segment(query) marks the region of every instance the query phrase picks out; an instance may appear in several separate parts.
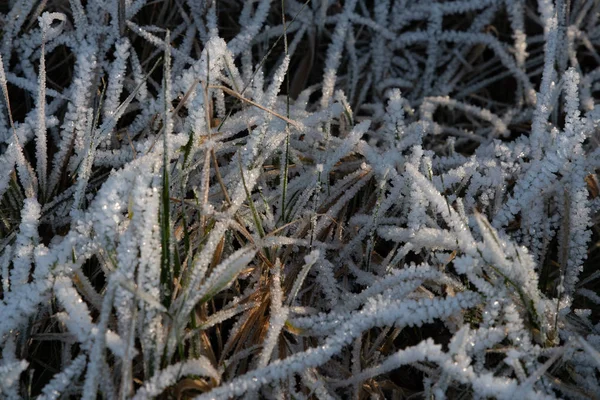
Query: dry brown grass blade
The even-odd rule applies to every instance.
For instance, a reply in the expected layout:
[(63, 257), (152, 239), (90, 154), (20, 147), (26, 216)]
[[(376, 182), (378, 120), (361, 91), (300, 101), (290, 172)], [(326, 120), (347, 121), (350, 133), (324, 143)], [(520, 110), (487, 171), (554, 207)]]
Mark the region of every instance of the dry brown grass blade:
[(260, 109), (276, 117), (293, 126), (298, 130), (302, 130), (302, 126), (301, 124), (282, 115), (259, 104), (251, 100), (224, 86), (218, 85), (209, 85), (209, 89), (210, 88), (221, 90), (230, 95), (233, 96), (242, 101)]
[[(192, 398), (196, 395), (200, 393), (204, 393), (209, 391), (215, 386), (215, 382), (204, 380), (206, 379), (197, 379), (185, 378), (175, 385), (172, 389), (173, 394), (175, 398), (179, 400)], [(191, 392), (193, 393), (186, 393)]]
[(268, 309), (267, 307), (270, 302), (270, 299), (264, 299), (260, 306), (251, 311), (251, 316), (245, 329), (241, 331), (240, 339), (236, 347), (235, 352), (240, 351), (246, 348), (250, 345), (259, 344), (263, 342), (268, 330), (269, 322), (268, 313)]
[(270, 296), (269, 283), (267, 279), (261, 278), (262, 282), (259, 289), (248, 297), (247, 301), (255, 302), (258, 306), (249, 310), (244, 314), (245, 320), (235, 335), (229, 338), (223, 349), (220, 362), (224, 360), (230, 352), (237, 353), (253, 346), (262, 344), (267, 333), (269, 325), (269, 314)]
[(223, 236), (217, 246), (214, 253), (213, 252), (213, 257), (211, 261), (211, 269), (214, 269), (221, 261), (221, 260), (223, 253), (224, 245), (225, 241)]
[(206, 331), (202, 331), (199, 336), (199, 337), (201, 341), (200, 345), (202, 350), (201, 354), (205, 356), (211, 361), (212, 365), (217, 365), (217, 361), (215, 353), (212, 347), (212, 345)]
[[(256, 244), (252, 235), (244, 226), (239, 216), (236, 216), (230, 226), (235, 230), (236, 239), (241, 243), (245, 242), (240, 238), (244, 237), (247, 241), (253, 245), (257, 245)], [(273, 267), (273, 264), (260, 248), (256, 254), (262, 262), (265, 266), (265, 268), (269, 269)]]

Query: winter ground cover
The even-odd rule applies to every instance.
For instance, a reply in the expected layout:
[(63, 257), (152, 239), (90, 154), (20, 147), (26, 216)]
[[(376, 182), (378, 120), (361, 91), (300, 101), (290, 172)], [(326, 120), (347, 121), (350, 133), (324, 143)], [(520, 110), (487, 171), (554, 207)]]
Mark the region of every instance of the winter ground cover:
[(253, 399), (548, 398), (593, 399), (600, 393), (599, 149), (600, 129), (600, 0), (246, 0), (13, 0), (0, 4), (0, 398), (13, 399), (171, 399)]

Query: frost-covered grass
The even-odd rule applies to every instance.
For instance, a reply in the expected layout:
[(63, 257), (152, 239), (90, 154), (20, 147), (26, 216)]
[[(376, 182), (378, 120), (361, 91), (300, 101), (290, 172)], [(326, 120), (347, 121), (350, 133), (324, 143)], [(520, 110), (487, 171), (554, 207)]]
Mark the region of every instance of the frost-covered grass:
[(298, 399), (373, 398), (594, 398), (600, 393), (599, 190), (600, 60), (600, 0), (374, 0), (217, 0), (47, 0), (12, 0), (0, 10), (0, 397), (8, 399), (248, 398)]

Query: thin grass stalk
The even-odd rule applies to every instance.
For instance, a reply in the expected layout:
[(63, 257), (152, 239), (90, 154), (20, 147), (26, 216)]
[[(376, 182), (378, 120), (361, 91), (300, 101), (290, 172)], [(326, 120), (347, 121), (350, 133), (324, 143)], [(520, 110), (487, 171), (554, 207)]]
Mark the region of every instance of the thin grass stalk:
[[(163, 163), (161, 209), (160, 217), (161, 243), (162, 248), (161, 257), (161, 279), (163, 305), (167, 308), (169, 308), (173, 291), (173, 281), (174, 275), (171, 264), (171, 237), (170, 214), (169, 158), (168, 143), (168, 137), (172, 128), (171, 106), (170, 99), (170, 65), (171, 61), (170, 46), (165, 46), (165, 59), (163, 73), (164, 116), (163, 121), (165, 131), (163, 135)], [(170, 35), (168, 30), (165, 38), (168, 44)], [(176, 276), (179, 271), (175, 271)]]

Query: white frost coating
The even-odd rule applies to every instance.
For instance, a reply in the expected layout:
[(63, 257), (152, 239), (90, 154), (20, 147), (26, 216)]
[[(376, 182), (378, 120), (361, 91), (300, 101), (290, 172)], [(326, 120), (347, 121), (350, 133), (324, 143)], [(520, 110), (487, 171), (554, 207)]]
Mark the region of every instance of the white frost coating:
[[(0, 107), (0, 269), (2, 284), (0, 295), (0, 398), (19, 399), (31, 389), (42, 398), (144, 398), (173, 395), (188, 396), (190, 384), (207, 398), (246, 396), (250, 398), (357, 398), (390, 394), (384, 383), (397, 367), (418, 368), (423, 378), (423, 397), (442, 398), (465, 392), (493, 398), (580, 398), (600, 392), (595, 280), (599, 275), (583, 273), (598, 256), (593, 240), (600, 208), (598, 131), (600, 114), (594, 95), (600, 89), (598, 1), (539, 0), (534, 7), (522, 0), (312, 1), (177, 2), (176, 8), (143, 0), (63, 2), (60, 13), (46, 13), (34, 0), (16, 0), (0, 11)], [(61, 350), (51, 361), (52, 375), (37, 363), (40, 339)], [(31, 385), (30, 376), (54, 375), (45, 389)], [(171, 243), (168, 260), (161, 243)]]
[(357, 144), (361, 137), (365, 134), (368, 129), (370, 125), (370, 121), (367, 120), (362, 122), (354, 127), (350, 133), (344, 140), (340, 146), (328, 156), (325, 163), (319, 167), (317, 164), (317, 171), (321, 168), (323, 174), (327, 174), (331, 171), (333, 167), (341, 158), (349, 153), (353, 147)]
[(0, 359), (0, 395), (5, 398), (12, 400), (16, 400), (19, 398), (18, 389), (18, 383), (22, 372), (28, 367), (29, 363), (25, 360), (20, 360), (16, 358), (16, 344), (12, 337), (4, 345), (2, 352), (2, 359)]
[(45, 57), (45, 47), (46, 41), (51, 40), (51, 37), (58, 36), (62, 30), (62, 23), (60, 28), (52, 29), (50, 26), (53, 19), (60, 16), (64, 25), (66, 19), (63, 14), (55, 13), (45, 13), (38, 19), (40, 27), (42, 39), (38, 84), (38, 93), (36, 106), (38, 111), (36, 134), (36, 150), (37, 174), (39, 183), (43, 191), (47, 191), (47, 165), (48, 159), (47, 155), (46, 120), (46, 80)]
[(287, 305), (290, 306), (292, 305), (302, 285), (312, 266), (317, 262), (320, 255), (320, 250), (314, 250), (304, 258), (305, 263), (297, 277), (295, 279), (290, 293), (287, 299)]
[(196, 398), (198, 400), (202, 400), (210, 398), (228, 398), (234, 396), (238, 396), (280, 379), (289, 374), (301, 372), (308, 368), (321, 365), (347, 345), (364, 330), (376, 326), (382, 326), (395, 323), (401, 326), (409, 326), (427, 321), (431, 321), (435, 318), (449, 315), (461, 307), (468, 307), (478, 303), (478, 297), (468, 292), (466, 295), (436, 302), (425, 300), (421, 302), (411, 301), (379, 304), (372, 302), (362, 311), (356, 314), (349, 320), (341, 325), (339, 329), (320, 346), (302, 353), (297, 353), (283, 360), (276, 360), (268, 366), (241, 376), (224, 385)]
[(247, 20), (245, 25), (241, 32), (236, 35), (227, 46), (233, 55), (237, 55), (248, 46), (250, 42), (259, 31), (268, 15), (271, 0), (260, 0), (252, 19)]
[(21, 374), (27, 367), (30, 364), (24, 360), (19, 361), (10, 362), (3, 362), (0, 366), (0, 394), (7, 396), (6, 398), (13, 399), (17, 399), (16, 391), (14, 386), (18, 381)]
[(109, 118), (114, 115), (120, 102), (120, 96), (123, 89), (123, 83), (126, 76), (126, 64), (130, 51), (130, 44), (128, 40), (124, 39), (115, 44), (115, 51), (114, 55), (115, 59), (112, 64), (108, 79), (108, 85), (106, 91), (106, 99), (103, 105), (103, 114), (104, 118)]
[[(84, 349), (91, 350), (92, 341), (99, 331), (95, 324), (92, 323), (92, 319), (87, 306), (77, 292), (72, 286), (70, 281), (64, 277), (60, 277), (55, 280), (54, 292), (59, 302), (64, 308), (65, 312), (58, 315), (59, 320), (68, 326), (70, 331), (74, 334)], [(106, 340), (107, 346), (117, 357), (122, 357), (125, 351), (125, 346), (121, 338), (109, 329), (106, 333)]]
[(13, 266), (9, 276), (11, 291), (16, 292), (22, 290), (29, 280), (33, 259), (33, 251), (35, 247), (39, 242), (38, 228), (41, 211), (40, 205), (36, 199), (32, 198), (24, 199), (23, 209), (21, 213), (21, 222), (19, 226), (19, 231), (16, 238), (13, 256)]
[(333, 95), (337, 72), (341, 60), (344, 43), (347, 32), (350, 26), (349, 18), (351, 13), (353, 12), (357, 2), (356, 0), (350, 0), (344, 3), (344, 8), (338, 20), (332, 39), (331, 43), (327, 51), (323, 81), (323, 94), (321, 100), (321, 108), (325, 109), (329, 105), (331, 97)]
[(87, 359), (86, 355), (82, 354), (73, 360), (69, 366), (59, 373), (55, 374), (50, 382), (42, 389), (42, 394), (37, 398), (40, 400), (54, 400), (59, 398), (68, 388), (72, 383), (72, 381), (78, 377), (82, 372), (85, 366)]
[(165, 389), (175, 383), (181, 378), (190, 375), (198, 375), (213, 378), (218, 384), (220, 377), (218, 373), (207, 358), (203, 357), (198, 359), (188, 361), (172, 365), (160, 371), (147, 381), (136, 393), (132, 400), (142, 400), (157, 396)]
[(203, 284), (199, 288), (195, 289), (193, 295), (184, 303), (180, 312), (180, 318), (184, 318), (199, 301), (209, 299), (224, 289), (236, 278), (243, 268), (247, 267), (250, 262), (254, 257), (257, 249), (249, 248), (244, 248), (237, 251), (217, 266)]
[(277, 260), (273, 273), (271, 292), (271, 315), (269, 323), (269, 330), (265, 339), (262, 352), (261, 352), (258, 365), (260, 367), (265, 367), (269, 362), (274, 349), (277, 345), (279, 336), (289, 313), (289, 308), (283, 306), (283, 294), (281, 284), (281, 263)]

